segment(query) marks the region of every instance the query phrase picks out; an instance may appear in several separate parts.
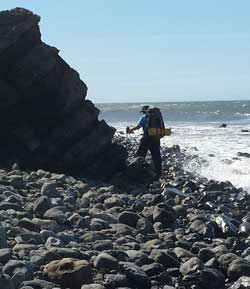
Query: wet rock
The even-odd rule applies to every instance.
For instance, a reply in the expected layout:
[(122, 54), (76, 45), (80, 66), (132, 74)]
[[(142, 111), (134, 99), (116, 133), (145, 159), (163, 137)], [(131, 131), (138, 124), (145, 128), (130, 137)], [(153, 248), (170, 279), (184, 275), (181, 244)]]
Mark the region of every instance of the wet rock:
[(152, 224), (145, 218), (139, 218), (136, 225), (136, 229), (141, 233), (146, 234), (150, 234), (154, 233), (154, 229)]
[(23, 282), (22, 285), (21, 289), (27, 288), (42, 289), (50, 289), (61, 288), (61, 286), (57, 284), (52, 283), (44, 280), (34, 279), (36, 280), (27, 281)]
[(140, 268), (134, 264), (129, 262), (119, 262), (119, 263), (129, 282), (130, 283), (134, 285), (138, 288), (150, 288), (151, 286), (150, 281), (148, 277), (144, 271)]
[(118, 268), (118, 260), (110, 255), (106, 253), (102, 253), (98, 255), (94, 261), (94, 264), (95, 268), (100, 269), (111, 271), (112, 270), (117, 270)]
[(7, 248), (8, 247), (7, 242), (6, 234), (5, 230), (0, 222), (0, 249), (5, 248)]
[(98, 251), (111, 250), (113, 247), (113, 242), (110, 240), (105, 240), (101, 241), (96, 241), (94, 245), (93, 244), (93, 249)]
[(159, 222), (163, 224), (165, 226), (167, 226), (171, 224), (175, 221), (176, 217), (175, 213), (173, 209), (168, 207), (162, 208), (158, 206), (155, 206), (153, 213), (153, 222)]
[(110, 224), (114, 224), (118, 223), (118, 218), (110, 213), (106, 212), (101, 212), (96, 214), (92, 217), (103, 220), (109, 223)]
[(13, 282), (10, 277), (6, 274), (2, 274), (1, 272), (0, 277), (0, 288), (3, 289), (15, 289), (15, 286)]
[(219, 289), (224, 288), (225, 278), (225, 277), (219, 270), (208, 268), (204, 268), (202, 271), (201, 280), (202, 288), (206, 289), (210, 289), (211, 287), (211, 283), (213, 284), (213, 288), (215, 289)]
[(153, 174), (147, 163), (145, 162), (144, 158), (140, 157), (136, 157), (135, 159), (134, 157), (129, 159), (128, 158), (128, 162), (126, 170), (124, 172), (124, 176), (126, 176), (129, 181), (129, 182), (134, 183), (139, 183), (137, 184), (144, 183), (146, 182), (144, 181), (152, 180), (152, 176)]
[(230, 252), (228, 248), (224, 245), (217, 245), (219, 246), (214, 246), (216, 247), (212, 248), (212, 252), (217, 256), (215, 257), (219, 257)]
[(129, 287), (128, 281), (126, 276), (121, 274), (115, 274), (117, 275), (111, 274), (107, 274), (106, 276), (105, 274), (104, 284), (105, 288), (112, 289), (116, 288)]
[(12, 277), (11, 278), (16, 289), (22, 282), (29, 280), (31, 280), (33, 277), (33, 270), (31, 266), (27, 263), (22, 261), (16, 260), (11, 260), (7, 263), (5, 264), (2, 270), (4, 274), (7, 274)]
[(100, 284), (87, 284), (89, 285), (84, 285), (80, 288), (83, 289), (105, 289), (105, 287)]
[(176, 257), (171, 254), (170, 253), (166, 251), (163, 251), (155, 249), (151, 252), (150, 256), (154, 261), (163, 265), (165, 267), (163, 268), (179, 267), (180, 265), (180, 264)]
[(52, 261), (55, 257), (56, 256), (52, 253), (44, 249), (39, 249), (41, 250), (31, 250), (29, 254), (30, 258), (30, 263), (35, 267), (39, 267), (48, 263)]
[(228, 275), (230, 279), (235, 281), (236, 280), (242, 276), (246, 276), (250, 277), (250, 263), (246, 260), (238, 258), (239, 259), (234, 260), (229, 266), (227, 271), (227, 275)]
[(215, 236), (214, 230), (210, 225), (205, 223), (203, 220), (197, 219), (192, 222), (188, 228), (189, 231), (195, 233), (197, 233), (204, 236), (205, 237), (214, 238)]
[(122, 206), (123, 203), (122, 203), (121, 199), (117, 196), (113, 196), (109, 198), (104, 201), (104, 206), (107, 208), (118, 207)]
[(89, 259), (89, 255), (80, 251), (76, 249), (69, 248), (65, 248), (53, 247), (54, 248), (50, 248), (49, 251), (51, 253), (55, 256), (55, 259), (60, 259), (69, 258), (80, 259), (87, 260)]
[(8, 248), (4, 248), (6, 249), (0, 249), (0, 263), (4, 265), (5, 264), (11, 259), (12, 254), (12, 250)]
[(33, 212), (38, 215), (41, 216), (49, 209), (50, 209), (51, 205), (51, 203), (49, 197), (45, 196), (40, 197), (37, 201), (36, 199), (36, 201), (33, 208)]
[(193, 255), (195, 254), (193, 254), (189, 251), (180, 247), (175, 247), (173, 250), (173, 251), (178, 258), (179, 259), (184, 260), (184, 261), (189, 259), (195, 256)]
[(239, 232), (247, 236), (249, 236), (250, 234), (250, 222), (244, 222), (240, 225), (239, 230)]
[(119, 216), (119, 222), (133, 227), (136, 227), (137, 222), (139, 218), (139, 217), (136, 213), (128, 211), (126, 211), (122, 212)]
[(27, 230), (36, 232), (39, 231), (40, 227), (41, 226), (39, 226), (31, 220), (27, 218), (22, 218), (24, 219), (19, 220), (17, 224), (18, 227), (21, 227), (27, 229)]
[(132, 235), (136, 235), (138, 231), (133, 228), (124, 224), (113, 224), (112, 223), (111, 228), (114, 230), (119, 234), (127, 235), (125, 234)]
[(238, 151), (237, 156), (242, 157), (250, 158), (250, 154), (245, 152), (239, 152)]
[(161, 264), (157, 263), (153, 263), (151, 264), (150, 264), (142, 266), (142, 270), (150, 277), (159, 275), (160, 273), (164, 271), (164, 267)]
[(45, 245), (46, 248), (48, 249), (57, 247), (62, 248), (65, 246), (64, 242), (61, 240), (53, 237), (49, 237), (46, 242)]
[(151, 207), (144, 207), (142, 211), (142, 215), (146, 218), (151, 222), (153, 222), (153, 218), (154, 206), (149, 206)]
[(199, 258), (195, 257), (192, 258), (184, 263), (180, 266), (180, 272), (184, 275), (191, 275), (199, 271), (203, 268), (203, 264), (201, 260)]
[(53, 230), (54, 232), (58, 232), (60, 228), (60, 227), (57, 223), (56, 221), (52, 220), (41, 219), (37, 218), (33, 218), (32, 220), (36, 225), (40, 226), (41, 230)]
[(185, 207), (181, 205), (178, 205), (173, 208), (176, 214), (177, 218), (180, 217), (185, 217), (187, 213), (187, 212)]
[(33, 244), (37, 245), (45, 243), (42, 237), (39, 233), (31, 232), (28, 233), (25, 233), (18, 235), (15, 239), (18, 245), (19, 244)]
[(250, 277), (244, 276), (242, 277), (240, 277), (233, 285), (228, 288), (230, 289), (249, 289), (250, 287)]
[(51, 183), (47, 183), (43, 184), (43, 185), (41, 189), (41, 194), (50, 198), (56, 198), (60, 196), (59, 192), (57, 190), (57, 186), (56, 182), (49, 182)]
[(222, 215), (223, 216), (218, 216), (215, 220), (215, 221), (218, 225), (223, 233), (227, 236), (235, 235), (238, 231), (238, 229), (234, 224), (231, 219), (227, 217)]
[(162, 194), (165, 198), (166, 198), (174, 196), (178, 196), (182, 198), (184, 198), (188, 197), (188, 194), (187, 194), (176, 188), (167, 188), (169, 187), (165, 188)]
[(198, 254), (198, 258), (202, 260), (203, 264), (204, 263), (213, 258), (215, 254), (214, 253), (210, 248), (203, 248), (199, 250)]
[(17, 189), (21, 189), (25, 188), (25, 183), (22, 176), (18, 175), (11, 175), (9, 179), (10, 184)]
[(92, 271), (90, 266), (88, 262), (83, 260), (78, 260), (67, 258), (64, 259), (53, 261), (44, 267), (44, 272), (48, 277), (51, 282), (60, 284), (63, 288), (80, 289), (82, 285), (93, 283), (92, 275)]
[(218, 258), (218, 261), (222, 269), (223, 268), (225, 272), (226, 270), (227, 272), (228, 268), (233, 261), (239, 259), (239, 258), (240, 257), (235, 254), (231, 253), (227, 253), (222, 255)]
[(59, 208), (55, 207), (53, 208), (52, 208), (46, 211), (43, 216), (46, 220), (46, 218), (52, 220), (53, 220), (60, 224), (64, 224), (67, 220), (67, 216), (66, 218), (65, 213)]

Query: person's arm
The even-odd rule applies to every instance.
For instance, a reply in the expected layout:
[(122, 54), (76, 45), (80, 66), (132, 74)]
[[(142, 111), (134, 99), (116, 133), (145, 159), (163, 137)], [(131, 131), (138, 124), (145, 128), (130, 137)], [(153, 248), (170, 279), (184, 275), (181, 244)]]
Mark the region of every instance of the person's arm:
[(132, 128), (130, 128), (128, 127), (127, 131), (129, 134), (132, 133), (137, 130), (141, 128), (142, 127), (138, 125)]
[(134, 127), (130, 129), (128, 126), (127, 131), (128, 133), (132, 133), (137, 130), (138, 130), (143, 127), (144, 117), (145, 116), (142, 116), (139, 121), (137, 125), (137, 126)]

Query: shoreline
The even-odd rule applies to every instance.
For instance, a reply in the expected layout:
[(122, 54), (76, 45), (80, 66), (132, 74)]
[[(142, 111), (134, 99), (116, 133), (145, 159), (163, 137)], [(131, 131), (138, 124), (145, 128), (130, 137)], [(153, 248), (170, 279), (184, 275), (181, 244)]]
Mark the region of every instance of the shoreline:
[[(226, 144), (226, 136), (224, 136), (225, 131), (218, 127), (216, 131), (212, 131), (210, 127), (207, 133), (199, 135), (204, 132), (204, 130), (195, 128), (191, 129), (189, 126), (185, 131), (182, 127), (173, 127), (173, 134), (169, 137), (163, 138), (161, 142), (163, 156), (165, 151), (169, 147), (176, 145), (178, 145), (183, 153), (181, 165), (184, 166), (185, 170), (189, 172), (197, 177), (210, 179), (221, 182), (230, 181), (235, 187), (244, 189), (250, 194), (250, 184), (247, 178), (249, 163), (248, 153), (245, 154), (241, 152), (246, 152), (250, 151), (243, 148), (234, 148), (233, 144), (221, 150), (216, 149), (213, 145), (213, 139), (209, 136), (215, 136), (218, 142), (217, 145), (223, 147), (221, 141), (223, 140)], [(120, 137), (124, 138), (122, 145), (126, 146), (126, 138), (128, 142), (133, 142), (135, 147), (137, 147), (139, 142), (140, 134), (138, 133), (131, 136), (127, 135), (123, 132), (125, 128), (119, 130), (116, 134), (118, 138)], [(130, 154), (135, 155), (137, 149), (129, 147)], [(227, 141), (233, 141), (232, 135), (227, 137)], [(249, 132), (243, 136), (247, 137), (249, 136)], [(238, 129), (238, 130), (240, 134), (240, 129)], [(183, 140), (181, 136), (181, 135), (183, 135)]]

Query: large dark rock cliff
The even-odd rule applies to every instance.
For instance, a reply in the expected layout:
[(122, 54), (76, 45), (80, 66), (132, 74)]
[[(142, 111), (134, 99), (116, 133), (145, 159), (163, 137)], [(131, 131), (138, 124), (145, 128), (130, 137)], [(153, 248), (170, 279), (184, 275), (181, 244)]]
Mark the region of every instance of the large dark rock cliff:
[(125, 164), (126, 152), (124, 148), (112, 143), (112, 139), (116, 129), (107, 125), (105, 121), (98, 121), (99, 110), (89, 101), (85, 99), (87, 92), (87, 85), (79, 78), (79, 74), (68, 65), (58, 54), (58, 50), (42, 42), (39, 27), (40, 17), (25, 9), (18, 8), (10, 11), (4, 11), (0, 13), (0, 131), (1, 135), (0, 142), (0, 159), (17, 159), (21, 167), (33, 169), (39, 168), (72, 173), (87, 173), (99, 175), (110, 174), (122, 168)]

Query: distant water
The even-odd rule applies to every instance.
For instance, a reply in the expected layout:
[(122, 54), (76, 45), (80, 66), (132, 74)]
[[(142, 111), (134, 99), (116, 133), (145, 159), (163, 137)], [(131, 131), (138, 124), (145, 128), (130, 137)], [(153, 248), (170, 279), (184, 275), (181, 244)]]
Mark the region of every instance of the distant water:
[[(202, 176), (219, 181), (224, 181), (228, 180), (238, 187), (242, 187), (250, 193), (250, 158), (238, 157), (237, 152), (250, 153), (250, 132), (242, 132), (242, 130), (250, 130), (250, 101), (229, 101), (227, 102), (194, 102), (172, 103), (159, 103), (151, 104), (160, 107), (167, 127), (171, 127), (174, 132), (172, 136), (163, 139), (163, 145), (178, 145), (189, 154), (199, 156), (200, 162), (194, 161), (186, 164), (186, 169)], [(97, 105), (101, 110), (100, 118), (104, 118), (107, 122), (115, 127), (119, 130), (125, 131), (126, 125), (135, 125), (140, 115), (139, 110), (143, 104), (138, 103), (136, 104), (101, 104)], [(224, 129), (218, 127), (225, 122), (228, 126)]]

